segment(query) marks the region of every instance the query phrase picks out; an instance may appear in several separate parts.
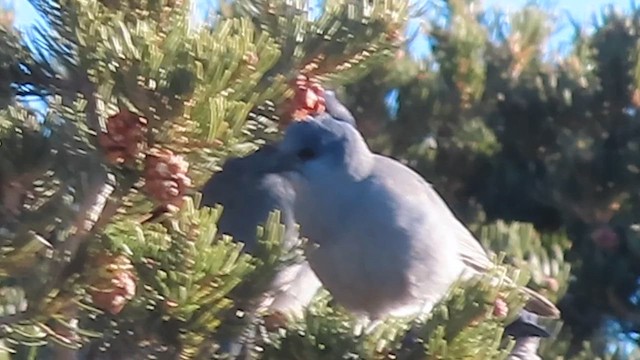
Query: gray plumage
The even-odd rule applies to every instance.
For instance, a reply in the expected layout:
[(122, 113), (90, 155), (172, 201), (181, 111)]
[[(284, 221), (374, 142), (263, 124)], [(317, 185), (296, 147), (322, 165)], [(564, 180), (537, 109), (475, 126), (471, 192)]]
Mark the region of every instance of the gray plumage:
[[(233, 158), (226, 161), (222, 170), (213, 176), (204, 186), (202, 204), (211, 207), (221, 203), (223, 211), (218, 223), (219, 232), (230, 235), (235, 239), (244, 243), (246, 252), (252, 253), (255, 249), (257, 226), (265, 223), (270, 212), (275, 209), (280, 210), (282, 222), (285, 226), (285, 246), (293, 246), (298, 239), (298, 235), (293, 210), (295, 192), (287, 179), (279, 174), (268, 174), (264, 170), (277, 150), (273, 145), (265, 145), (254, 153), (242, 158)], [(266, 300), (272, 310), (284, 312), (295, 312), (298, 316), (322, 284), (306, 262), (292, 265), (282, 270), (273, 281), (271, 297)], [(340, 103), (333, 91), (327, 90), (324, 95), (327, 114), (356, 128), (355, 119), (346, 107)]]
[(255, 250), (257, 225), (264, 225), (270, 212), (276, 209), (280, 210), (281, 220), (286, 228), (285, 241), (290, 242), (297, 237), (292, 209), (295, 194), (287, 179), (277, 174), (266, 174), (261, 173), (261, 167), (275, 150), (274, 146), (266, 145), (249, 155), (241, 158), (231, 158), (225, 162), (220, 172), (214, 174), (204, 186), (202, 192), (202, 205), (212, 207), (218, 204), (223, 205), (223, 213), (218, 222), (218, 231), (233, 236), (235, 240), (242, 241), (245, 245), (245, 250), (252, 254)]
[[(252, 154), (242, 158), (234, 158), (227, 160), (221, 171), (213, 175), (203, 188), (202, 205), (211, 207), (221, 203), (223, 210), (217, 226), (219, 233), (230, 235), (236, 240), (243, 242), (248, 253), (252, 253), (256, 250), (257, 240), (256, 233), (258, 225), (264, 225), (271, 211), (280, 210), (281, 221), (285, 226), (284, 242), (286, 247), (291, 247), (298, 241), (298, 235), (292, 209), (295, 194), (289, 182), (278, 174), (265, 174), (261, 169), (275, 149), (270, 146), (265, 146)], [(271, 285), (271, 291), (266, 295), (262, 306), (268, 307), (272, 310), (299, 316), (321, 286), (320, 282), (305, 262), (288, 266), (279, 272)]]
[[(486, 270), (493, 265), (484, 250), (471, 233), (454, 215), (432, 186), (415, 172), (397, 161), (371, 152), (360, 134), (354, 128), (323, 114), (311, 120), (292, 124), (288, 128), (275, 156), (271, 156), (271, 172), (284, 174), (291, 182), (296, 192), (294, 210), (302, 235), (318, 245), (307, 252), (307, 258), (317, 276), (337, 301), (350, 310), (368, 315), (372, 320), (388, 314), (402, 315), (430, 308), (445, 295), (452, 284), (463, 274), (467, 275)], [(530, 290), (523, 290), (532, 296), (531, 307), (545, 316), (558, 316), (558, 310), (552, 303)]]
[(540, 344), (541, 338), (537, 337), (528, 337), (516, 339), (515, 345), (506, 360), (543, 360), (537, 353)]
[(338, 100), (336, 95), (334, 91), (330, 90), (325, 90), (324, 95), (325, 102), (326, 112), (331, 115), (334, 119), (345, 122), (356, 128), (356, 121), (354, 117), (350, 111)]

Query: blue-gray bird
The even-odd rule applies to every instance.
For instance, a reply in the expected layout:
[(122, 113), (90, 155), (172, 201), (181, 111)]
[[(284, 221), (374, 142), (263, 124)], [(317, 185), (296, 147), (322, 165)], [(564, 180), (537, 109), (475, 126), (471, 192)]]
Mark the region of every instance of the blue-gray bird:
[[(334, 119), (327, 113), (312, 119), (294, 123), (287, 128), (284, 138), (277, 148), (277, 153), (270, 156), (270, 172), (283, 174), (291, 183), (295, 191), (294, 213), (302, 235), (316, 246), (307, 250), (306, 256), (315, 273), (337, 302), (354, 312), (365, 315), (372, 320), (388, 315), (406, 315), (429, 311), (446, 294), (453, 283), (462, 276), (472, 276), (493, 266), (485, 251), (471, 233), (455, 216), (433, 187), (415, 172), (398, 161), (372, 153), (359, 132), (351, 126)], [(544, 316), (558, 317), (559, 311), (555, 305), (541, 295), (529, 289), (522, 288), (530, 297), (527, 309)]]
[[(261, 169), (275, 150), (272, 146), (265, 146), (252, 154), (242, 158), (233, 158), (226, 161), (221, 171), (213, 175), (203, 188), (202, 205), (212, 207), (218, 204), (224, 206), (218, 224), (218, 232), (232, 236), (235, 240), (243, 242), (248, 253), (253, 253), (257, 245), (257, 226), (265, 224), (271, 211), (280, 210), (281, 220), (285, 227), (284, 240), (286, 247), (293, 247), (299, 238), (293, 213), (293, 203), (295, 194), (288, 180), (277, 174), (265, 174)], [(276, 276), (261, 305), (275, 312), (291, 315), (300, 316), (321, 285), (306, 261), (285, 267)]]
[[(285, 226), (284, 242), (286, 246), (293, 246), (298, 239), (298, 235), (293, 210), (293, 204), (295, 193), (288, 179), (278, 174), (265, 173), (264, 168), (277, 149), (271, 145), (266, 145), (244, 158), (233, 158), (226, 161), (221, 171), (213, 175), (203, 188), (202, 205), (212, 207), (220, 203), (224, 208), (218, 223), (219, 232), (230, 235), (235, 239), (244, 243), (246, 252), (252, 253), (256, 248), (256, 227), (265, 223), (271, 211), (277, 209), (281, 214), (281, 220)], [(283, 269), (276, 277), (271, 287), (272, 291), (266, 299), (264, 304), (270, 303), (269, 308), (278, 312), (299, 315), (322, 285), (306, 261)], [(355, 128), (357, 123), (349, 110), (338, 100), (334, 91), (326, 90), (324, 94), (326, 111), (333, 118), (346, 123)]]
[(351, 112), (338, 100), (336, 95), (333, 90), (325, 90), (324, 95), (326, 111), (331, 117), (337, 120), (342, 121), (349, 124), (355, 128), (357, 128), (355, 119)]

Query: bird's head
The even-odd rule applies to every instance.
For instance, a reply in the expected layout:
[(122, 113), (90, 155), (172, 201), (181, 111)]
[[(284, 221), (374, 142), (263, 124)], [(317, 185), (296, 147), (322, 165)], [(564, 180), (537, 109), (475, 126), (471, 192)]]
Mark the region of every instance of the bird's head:
[(334, 119), (345, 122), (349, 124), (355, 128), (357, 128), (356, 120), (353, 115), (338, 99), (335, 92), (332, 90), (325, 90), (324, 94), (325, 102), (326, 112), (331, 115)]
[(291, 124), (286, 130), (284, 138), (278, 145), (267, 167), (271, 173), (292, 173), (307, 179), (323, 178), (329, 176), (345, 175), (359, 177), (369, 170), (371, 153), (359, 132), (347, 122), (337, 120), (329, 114), (325, 113), (312, 118)]

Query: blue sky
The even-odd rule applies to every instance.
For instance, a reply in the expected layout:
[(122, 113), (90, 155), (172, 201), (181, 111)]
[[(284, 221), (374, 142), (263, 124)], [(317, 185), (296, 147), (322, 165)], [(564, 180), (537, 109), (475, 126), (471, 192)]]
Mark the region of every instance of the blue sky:
[[(632, 0), (538, 0), (537, 2), (545, 5), (556, 11), (560, 16), (556, 25), (556, 32), (549, 45), (551, 49), (567, 49), (562, 45), (569, 42), (573, 32), (565, 12), (578, 22), (588, 25), (592, 20), (593, 15), (600, 11), (605, 6), (611, 4), (624, 11), (629, 8)], [(15, 14), (15, 25), (22, 30), (27, 30), (34, 22), (38, 21), (36, 13), (27, 0), (0, 0), (0, 5), (13, 2)], [(517, 10), (532, 0), (482, 0), (484, 7), (496, 7), (506, 10)], [(417, 58), (427, 56), (430, 50), (424, 37), (419, 37), (410, 46), (410, 53)], [(211, 0), (194, 0), (197, 4), (196, 12), (202, 14)], [(395, 94), (390, 92), (388, 100), (390, 105), (394, 103)], [(413, 21), (408, 31), (412, 33), (419, 22)], [(425, 0), (409, 0), (415, 2)], [(202, 18), (194, 14), (194, 18)], [(310, 0), (312, 3), (319, 0)]]
[[(632, 0), (539, 0), (535, 2), (542, 4), (555, 11), (559, 15), (554, 35), (549, 44), (549, 50), (565, 50), (569, 47), (563, 45), (569, 43), (573, 33), (568, 16), (580, 23), (588, 25), (592, 22), (593, 16), (607, 5), (613, 5), (619, 9), (624, 10), (629, 9)], [(38, 21), (36, 13), (27, 0), (0, 0), (0, 6), (4, 3), (13, 3), (15, 14), (15, 24), (19, 29), (27, 30), (34, 22)], [(481, 0), (484, 7), (497, 7), (509, 11), (517, 10), (533, 0)], [(425, 37), (419, 37), (409, 46), (409, 51), (414, 57), (421, 58), (428, 55), (430, 51)], [(211, 0), (195, 0), (197, 5), (194, 18), (202, 18), (202, 14)], [(393, 112), (396, 94), (392, 91), (387, 100)], [(412, 21), (407, 32), (413, 33), (420, 22)], [(409, 0), (413, 2), (423, 1), (425, 0)], [(312, 4), (319, 0), (310, 0)]]
[[(613, 4), (621, 9), (625, 9), (629, 8), (631, 0), (560, 0), (550, 1), (542, 1), (549, 4), (559, 10), (567, 10), (577, 20), (581, 22), (589, 22), (592, 14), (607, 4)], [(13, 0), (16, 12), (16, 25), (21, 28), (28, 26), (35, 20), (35, 14), (33, 8), (29, 5), (27, 0)], [(497, 6), (506, 9), (516, 9), (526, 4), (529, 0), (484, 0), (485, 6)], [(561, 37), (566, 36), (566, 31), (560, 34)]]
[[(537, 1), (540, 3), (549, 5), (554, 9), (561, 14), (559, 23), (556, 24), (559, 28), (555, 38), (556, 42), (560, 42), (569, 38), (572, 34), (572, 30), (570, 26), (568, 17), (564, 13), (569, 13), (571, 17), (579, 22), (587, 25), (592, 22), (594, 14), (598, 14), (602, 9), (608, 5), (612, 5), (619, 10), (629, 10), (633, 0), (550, 0), (544, 1)], [(531, 1), (521, 0), (484, 0), (485, 6), (497, 6), (504, 9), (513, 10), (523, 6)]]
[[(568, 43), (573, 33), (567, 14), (579, 22), (587, 25), (591, 23), (594, 14), (598, 12), (604, 7), (611, 4), (620, 9), (625, 10), (629, 8), (632, 0), (540, 0), (536, 2), (549, 6), (556, 11), (560, 15), (556, 24), (556, 31), (549, 45), (551, 49), (566, 49), (563, 44)], [(26, 29), (38, 19), (36, 13), (27, 0), (0, 0), (0, 4), (7, 2), (14, 4), (15, 16), (15, 23), (18, 28)], [(506, 10), (515, 10), (532, 1), (530, 0), (481, 0), (485, 7), (497, 7)], [(429, 53), (426, 40), (423, 36), (417, 39), (410, 46), (410, 51), (414, 57), (423, 57)], [(200, 14), (210, 0), (195, 0), (198, 5), (197, 9)], [(409, 29), (410, 32), (414, 31), (415, 27), (419, 24), (415, 21)]]
[[(542, 3), (549, 3), (559, 9), (565, 9), (570, 11), (572, 15), (581, 20), (588, 20), (592, 14), (607, 4), (613, 4), (621, 8), (625, 9), (630, 7), (631, 0), (555, 0), (557, 1), (545, 2)], [(529, 2), (524, 0), (486, 0), (483, 2), (487, 5), (497, 5), (504, 8), (511, 9), (516, 9)]]
[[(566, 11), (576, 20), (581, 23), (588, 25), (592, 20), (592, 16), (598, 12), (606, 5), (611, 4), (622, 10), (630, 9), (631, 0), (542, 0), (542, 3), (548, 5), (559, 13)], [(25, 30), (37, 20), (35, 11), (29, 4), (27, 0), (0, 0), (0, 5), (13, 2), (15, 13), (15, 23), (18, 28)], [(556, 25), (558, 29), (551, 47), (555, 47), (569, 40), (572, 34), (567, 17), (561, 16), (559, 21)], [(485, 7), (495, 6), (507, 10), (516, 10), (531, 1), (527, 0), (484, 0), (483, 3)], [(412, 48), (413, 54), (419, 56), (425, 53), (425, 42), (423, 41), (415, 44)], [(205, 4), (210, 0), (195, 0), (201, 5)]]

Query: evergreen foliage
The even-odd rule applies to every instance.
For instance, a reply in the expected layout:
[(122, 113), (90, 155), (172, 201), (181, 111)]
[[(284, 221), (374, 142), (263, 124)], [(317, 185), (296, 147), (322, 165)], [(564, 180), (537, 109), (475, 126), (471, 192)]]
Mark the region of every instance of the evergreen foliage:
[[(32, 46), (4, 20), (0, 24), (0, 338), (7, 359), (47, 358), (126, 359), (224, 359), (223, 337), (249, 334), (250, 356), (265, 359), (507, 359), (514, 342), (502, 333), (524, 304), (512, 285), (491, 283), (488, 276), (501, 274), (563, 303), (564, 323), (548, 323), (555, 337), (544, 341), (540, 351), (544, 359), (622, 359), (626, 354), (604, 355), (605, 343), (597, 338), (606, 315), (616, 317), (630, 334), (638, 325), (636, 310), (638, 230), (635, 224), (637, 163), (638, 51), (638, 9), (628, 14), (603, 13), (595, 33), (587, 34), (577, 27), (575, 43), (567, 56), (549, 59), (542, 49), (551, 32), (551, 20), (543, 9), (529, 6), (512, 15), (490, 13), (466, 0), (445, 1), (443, 6), (430, 4), (446, 21), (431, 20), (426, 30), (434, 53), (427, 61), (408, 58), (402, 36), (409, 17), (421, 15), (404, 0), (325, 0), (322, 13), (313, 19), (305, 1), (270, 0), (221, 2), (203, 26), (194, 26), (188, 16), (193, 4), (185, 0), (29, 0), (46, 22), (31, 31)], [(265, 327), (262, 314), (248, 314), (278, 269), (300, 255), (300, 248), (284, 250), (278, 212), (257, 232), (261, 244), (253, 257), (243, 252), (242, 244), (217, 233), (216, 222), (224, 208), (199, 208), (201, 185), (228, 157), (247, 154), (280, 136), (278, 127), (300, 74), (340, 91), (372, 147), (408, 162), (437, 187), (487, 248), (495, 253), (496, 273), (458, 286), (429, 316), (385, 321), (369, 333), (322, 290), (301, 319), (291, 319), (283, 329)], [(108, 148), (102, 140), (124, 113), (141, 120), (139, 145)], [(150, 165), (151, 158), (180, 173), (169, 179), (185, 202), (170, 203), (152, 187), (163, 172)], [(18, 102), (32, 95), (48, 102), (44, 115)], [(397, 115), (384, 109), (384, 98), (392, 88), (399, 92)], [(493, 313), (498, 299), (509, 304), (506, 317)], [(132, 129), (119, 137), (133, 139)]]

